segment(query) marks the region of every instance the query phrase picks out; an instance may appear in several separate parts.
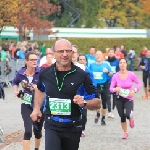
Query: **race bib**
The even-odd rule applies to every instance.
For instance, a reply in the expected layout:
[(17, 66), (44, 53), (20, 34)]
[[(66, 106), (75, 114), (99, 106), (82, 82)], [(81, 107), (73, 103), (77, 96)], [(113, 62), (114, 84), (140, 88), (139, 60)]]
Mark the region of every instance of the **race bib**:
[(94, 78), (94, 79), (98, 79), (102, 80), (103, 78), (103, 72), (93, 72)]
[(120, 89), (119, 94), (120, 96), (124, 97), (128, 97), (130, 92), (130, 90), (128, 89)]
[(71, 100), (69, 99), (65, 99), (53, 98), (49, 98), (49, 107), (52, 115), (71, 115)]
[(31, 104), (32, 100), (32, 95), (28, 94), (29, 93), (24, 93), (24, 95), (22, 99), (23, 103), (28, 104), (32, 105)]
[(111, 69), (112, 73), (116, 73), (116, 66), (112, 66)]

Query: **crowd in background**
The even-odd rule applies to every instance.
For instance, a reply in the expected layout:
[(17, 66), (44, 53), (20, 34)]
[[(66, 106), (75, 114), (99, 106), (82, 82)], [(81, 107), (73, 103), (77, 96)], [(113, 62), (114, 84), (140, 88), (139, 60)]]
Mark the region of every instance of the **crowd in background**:
[[(4, 61), (8, 62), (8, 66), (11, 59), (17, 60), (18, 59), (25, 59), (25, 54), (30, 51), (34, 51), (38, 56), (38, 66), (42, 66), (40, 65), (40, 61), (44, 55), (45, 56), (46, 56), (47, 52), (46, 53), (47, 49), (51, 49), (50, 48), (46, 48), (45, 43), (41, 44), (43, 45), (38, 45), (37, 41), (32, 43), (27, 41), (22, 41), (24, 42), (8, 42), (4, 44), (0, 45), (0, 61)], [(144, 57), (145, 57), (147, 49), (147, 47), (144, 47), (139, 56), (136, 56), (136, 50), (134, 50), (134, 48), (129, 49), (131, 50), (126, 51), (124, 45), (120, 45), (122, 46), (114, 46), (113, 48), (115, 51), (115, 55), (117, 59), (123, 58), (127, 58), (126, 59), (128, 63), (128, 70), (132, 71), (135, 70), (140, 70), (140, 68), (139, 67), (135, 68), (135, 61), (137, 60), (139, 64), (143, 56)], [(104, 59), (105, 61), (108, 57), (108, 52), (110, 48), (106, 48), (104, 54)], [(95, 47), (93, 46), (91, 47), (95, 49)], [(45, 57), (45, 58), (43, 60), (47, 58)]]

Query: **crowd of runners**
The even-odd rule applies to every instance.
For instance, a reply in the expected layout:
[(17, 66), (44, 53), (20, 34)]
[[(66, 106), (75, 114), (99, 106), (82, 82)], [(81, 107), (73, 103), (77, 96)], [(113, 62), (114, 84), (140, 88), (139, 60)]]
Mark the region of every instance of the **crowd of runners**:
[[(92, 117), (95, 124), (96, 124), (100, 121), (102, 126), (108, 125), (104, 118), (115, 118), (114, 113), (114, 109), (116, 108), (120, 117), (120, 121), (123, 132), (122, 139), (127, 139), (129, 135), (127, 127), (127, 118), (129, 121), (129, 126), (134, 129), (134, 118), (133, 114), (134, 106), (134, 96), (139, 90), (142, 84), (142, 83), (132, 71), (128, 71), (129, 67), (127, 56), (128, 54), (124, 51), (124, 47), (106, 48), (106, 54), (99, 50), (96, 51), (94, 46), (90, 47), (89, 54), (79, 54), (77, 45), (73, 45), (67, 39), (60, 39), (62, 40), (57, 40), (51, 48), (46, 48), (45, 53), (39, 60), (39, 52), (37, 47), (33, 50), (27, 52), (24, 57), (25, 61), (25, 66), (18, 71), (12, 83), (15, 95), (22, 100), (21, 109), (21, 113), (24, 124), (23, 150), (30, 150), (30, 140), (32, 136), (32, 126), (35, 138), (35, 150), (39, 150), (43, 124), (45, 129), (45, 150), (78, 150), (79, 146), (80, 138), (85, 138), (86, 134), (85, 133), (87, 120), (87, 110), (95, 110), (96, 115)], [(141, 60), (139, 66), (143, 71), (143, 79), (145, 95), (143, 95), (143, 99), (148, 99), (150, 92), (150, 50), (147, 49), (145, 55)], [(136, 56), (134, 50), (130, 50), (129, 54), (132, 59)], [(22, 86), (22, 90), (19, 91), (19, 86), (20, 82)], [(130, 70), (133, 70), (133, 66), (131, 66)], [(133, 88), (133, 83), (137, 84)], [(149, 81), (147, 86), (147, 80)]]

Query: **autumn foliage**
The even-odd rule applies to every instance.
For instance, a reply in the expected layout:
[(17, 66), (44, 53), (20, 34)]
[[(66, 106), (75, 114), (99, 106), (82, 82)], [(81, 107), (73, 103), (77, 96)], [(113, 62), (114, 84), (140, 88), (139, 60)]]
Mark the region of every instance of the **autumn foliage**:
[[(29, 34), (30, 30), (33, 30), (34, 33), (39, 34), (50, 34), (50, 30), (53, 26), (53, 23), (49, 21), (48, 21), (47, 17), (56, 11), (60, 11), (61, 8), (60, 7), (48, 2), (48, 0), (7, 0), (3, 0), (5, 1), (0, 1), (0, 14), (5, 14), (2, 16), (4, 16), (0, 21), (0, 25), (1, 29), (3, 26), (11, 25), (11, 24), (15, 27), (19, 29), (19, 35), (23, 36), (24, 37)], [(7, 8), (5, 7), (8, 6)], [(8, 17), (8, 22), (7, 20)]]
[(140, 0), (141, 4), (142, 4), (143, 10), (145, 13), (145, 14), (150, 15), (150, 0)]
[(16, 23), (18, 19), (17, 16), (19, 12), (19, 11), (18, 7), (19, 9), (20, 0), (0, 0), (0, 34), (4, 26), (13, 25), (13, 23)]

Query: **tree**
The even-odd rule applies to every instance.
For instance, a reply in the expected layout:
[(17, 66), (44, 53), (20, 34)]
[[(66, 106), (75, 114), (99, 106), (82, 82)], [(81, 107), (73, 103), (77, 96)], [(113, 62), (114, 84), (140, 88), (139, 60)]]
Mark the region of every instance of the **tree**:
[(142, 24), (144, 28), (150, 28), (150, 0), (140, 0), (141, 6), (142, 4), (143, 12), (144, 12)]
[(138, 0), (133, 2), (133, 0), (101, 0), (100, 3), (100, 8), (98, 14), (98, 19), (100, 20), (101, 26), (107, 25), (109, 27), (124, 27), (128, 28), (132, 26), (132, 27), (137, 28), (140, 21), (141, 23), (142, 19), (143, 11), (141, 7), (140, 9), (140, 2), (139, 4)]
[(34, 30), (32, 31), (39, 35), (42, 34), (50, 34), (51, 31), (49, 29), (53, 27), (53, 23), (47, 20), (47, 17), (53, 13), (54, 12), (55, 12), (58, 7), (55, 7), (57, 6), (50, 3), (46, 0), (21, 0), (21, 3), (19, 7), (19, 12), (17, 16), (18, 19), (16, 24), (13, 25), (19, 29), (20, 40), (23, 40), (29, 33), (29, 31)]
[[(67, 27), (70, 23), (70, 22), (76, 18), (79, 13), (81, 14), (80, 16), (73, 24), (74, 27), (82, 27), (80, 26), (84, 25), (84, 27), (92, 27), (96, 25), (98, 23), (97, 16), (99, 5), (98, 5), (100, 0), (92, 0), (94, 1), (88, 0), (67, 0), (69, 1), (61, 0), (55, 0), (55, 2), (56, 4), (61, 6), (61, 14), (57, 15), (57, 13), (55, 13), (49, 17), (49, 20), (54, 20), (56, 28), (57, 27)], [(72, 9), (66, 5), (65, 5), (64, 1), (71, 5), (72, 7)], [(54, 3), (54, 0), (53, 1)]]
[(0, 33), (1, 33), (4, 27), (10, 25), (12, 25), (12, 23), (16, 23), (18, 18), (16, 17), (19, 11), (19, 8), (20, 0), (0, 0)]

